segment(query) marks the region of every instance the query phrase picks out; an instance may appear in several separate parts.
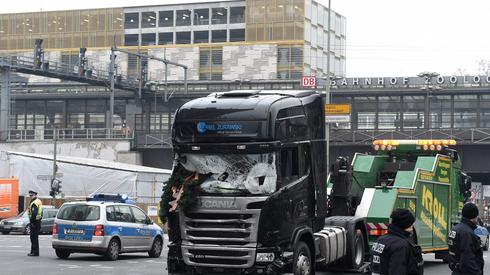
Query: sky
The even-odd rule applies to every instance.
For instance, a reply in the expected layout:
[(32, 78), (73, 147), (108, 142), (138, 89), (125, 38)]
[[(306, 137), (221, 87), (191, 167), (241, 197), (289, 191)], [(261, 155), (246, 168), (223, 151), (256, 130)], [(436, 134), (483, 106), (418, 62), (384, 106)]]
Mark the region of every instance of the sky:
[[(466, 1), (446, 0), (331, 0), (332, 9), (347, 18), (346, 73), (348, 77), (414, 76), (424, 71), (436, 72), (442, 75), (464, 74), (473, 75), (490, 70), (490, 37), (487, 19), (490, 8), (490, 0), (470, 0)], [(3, 4), (0, 9), (0, 13), (72, 9), (170, 4), (189, 2), (210, 2), (205, 0), (104, 0), (16, 0)], [(321, 0), (326, 6), (328, 0)]]

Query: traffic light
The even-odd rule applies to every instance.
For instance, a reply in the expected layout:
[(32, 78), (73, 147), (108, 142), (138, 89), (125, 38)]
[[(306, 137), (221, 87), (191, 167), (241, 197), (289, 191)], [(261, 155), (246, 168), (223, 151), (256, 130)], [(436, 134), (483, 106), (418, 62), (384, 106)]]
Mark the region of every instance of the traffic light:
[(87, 67), (87, 61), (86, 54), (87, 48), (82, 48), (84, 47), (80, 48), (79, 59), (79, 68), (78, 66), (79, 71), (79, 75), (81, 76), (85, 75), (85, 74)]
[(145, 59), (141, 59), (141, 65), (140, 67), (141, 71), (141, 75), (140, 80), (142, 84), (143, 87), (146, 81), (147, 81), (148, 67), (148, 61)]
[(35, 39), (34, 59), (34, 67), (38, 69), (40, 69), (43, 62), (44, 56), (44, 52), (42, 48), (43, 39), (42, 39), (36, 38), (38, 39)]
[(50, 195), (51, 193), (51, 192), (55, 194), (57, 194), (61, 193), (61, 189), (62, 185), (61, 186), (62, 181), (58, 179), (56, 179), (56, 178), (52, 180), (51, 189)]

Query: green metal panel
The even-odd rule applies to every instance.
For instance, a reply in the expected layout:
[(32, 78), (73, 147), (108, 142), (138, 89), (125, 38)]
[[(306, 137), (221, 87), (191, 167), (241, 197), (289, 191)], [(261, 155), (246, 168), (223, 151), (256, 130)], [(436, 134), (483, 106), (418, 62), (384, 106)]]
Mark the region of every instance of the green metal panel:
[(418, 157), (417, 160), (415, 167), (416, 170), (418, 168), (426, 170), (431, 171), (433, 167), (435, 159), (435, 157), (431, 156), (424, 156), (422, 157)]
[(398, 171), (395, 179), (394, 186), (394, 187), (405, 188), (412, 188), (413, 183), (416, 175), (416, 172), (414, 171)]
[(374, 194), (372, 202), (373, 202), (368, 212), (368, 222), (388, 222), (392, 211), (394, 207), (397, 193), (397, 191), (393, 189), (377, 189)]

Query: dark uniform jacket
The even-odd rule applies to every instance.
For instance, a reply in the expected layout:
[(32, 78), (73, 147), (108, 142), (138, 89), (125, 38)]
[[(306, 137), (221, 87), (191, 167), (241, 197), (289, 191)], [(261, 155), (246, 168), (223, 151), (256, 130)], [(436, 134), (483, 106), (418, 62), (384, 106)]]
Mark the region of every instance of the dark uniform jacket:
[(423, 275), (423, 261), (421, 249), (412, 239), (409, 233), (391, 224), (390, 223), (388, 234), (379, 238), (372, 246), (372, 257), (371, 266), (372, 274), (389, 275)]
[(453, 227), (452, 231), (448, 234), (448, 240), (450, 259), (449, 268), (453, 271), (452, 275), (479, 275), (483, 274), (484, 261), (483, 258), (483, 251), (481, 247), (481, 239), (474, 233), (474, 229), (476, 229), (476, 224), (463, 217), (461, 223)]

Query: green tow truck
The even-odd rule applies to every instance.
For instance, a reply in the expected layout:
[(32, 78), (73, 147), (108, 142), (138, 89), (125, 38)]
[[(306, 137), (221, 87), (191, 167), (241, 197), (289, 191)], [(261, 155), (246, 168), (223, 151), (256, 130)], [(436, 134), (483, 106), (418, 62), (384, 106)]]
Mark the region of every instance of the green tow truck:
[[(412, 211), (416, 216), (415, 228), (416, 232), (415, 237), (425, 253), (434, 252), (437, 258), (446, 260), (448, 248), (446, 240), (447, 235), (452, 226), (460, 222), (460, 215), (463, 204), (470, 196), (471, 178), (462, 171), (461, 160), (457, 152), (449, 147), (456, 145), (456, 141), (452, 140), (375, 140), (373, 144), (375, 154), (369, 155), (356, 153), (354, 157), (351, 166), (339, 171), (344, 171), (351, 182), (350, 194), (343, 199), (337, 199), (339, 204), (346, 203), (352, 205), (352, 211), (355, 211), (354, 216), (365, 217), (369, 243), (371, 245), (378, 237), (387, 233), (392, 210), (399, 208), (406, 208)], [(329, 180), (330, 198), (335, 202), (335, 181)]]

